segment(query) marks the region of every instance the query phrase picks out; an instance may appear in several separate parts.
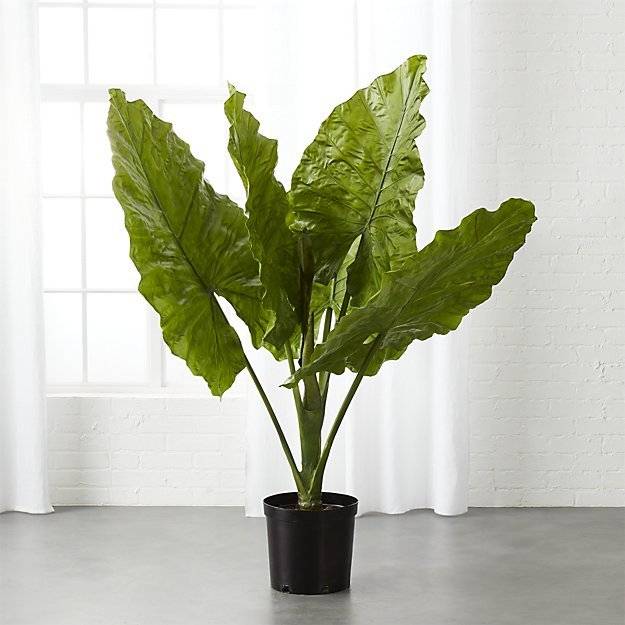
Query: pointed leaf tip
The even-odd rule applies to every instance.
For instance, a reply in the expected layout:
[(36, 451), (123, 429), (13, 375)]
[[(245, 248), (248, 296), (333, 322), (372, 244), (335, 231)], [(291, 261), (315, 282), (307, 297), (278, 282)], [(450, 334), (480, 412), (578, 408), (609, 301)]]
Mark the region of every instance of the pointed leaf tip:
[(355, 309), (345, 316), (330, 333), (326, 341), (315, 348), (312, 361), (304, 368), (297, 371), (295, 380), (322, 370), (342, 371), (346, 365), (357, 371), (363, 364), (368, 351), (367, 339), (374, 334), (383, 332), (384, 338), (365, 371), (366, 375), (374, 375), (384, 361), (398, 358), (414, 339), (425, 340), (435, 334), (445, 334), (456, 329), (467, 313), (490, 297), (493, 287), (502, 280), (516, 251), (522, 247), (536, 217), (534, 205), (526, 200), (512, 198), (505, 202), (494, 212), (481, 207), (463, 219), (456, 229), (438, 231), (432, 242), (418, 252), (402, 268), (384, 274), (379, 293), (366, 305)]
[(247, 193), (246, 210), (249, 218), (246, 223), (254, 256), (260, 264), (260, 279), (265, 291), (263, 298), (266, 307), (275, 312), (275, 325), (264, 339), (280, 351), (285, 342), (290, 339), (297, 320), (295, 312), (299, 301), (299, 270), (295, 235), (290, 230), (287, 224), (290, 212), (289, 200), (283, 186), (275, 177), (275, 169), (277, 162), (277, 142), (259, 133), (259, 122), (244, 106), (245, 94), (234, 90), (224, 105), (224, 111), (230, 123), (228, 149), (234, 164), (240, 176)]
[(280, 387), (287, 388), (293, 388), (297, 385), (297, 381), (294, 375), (290, 375), (281, 385), (280, 383)]
[(312, 238), (318, 280), (326, 284), (339, 272), (354, 241), (359, 241), (355, 257), (349, 268), (347, 281), (348, 301), (357, 306), (364, 304), (379, 288), (382, 274), (399, 266), (416, 251), (416, 233), (412, 213), (416, 196), (424, 181), (423, 167), (415, 141), (425, 127), (425, 121), (420, 113), (420, 106), (428, 91), (423, 75), (425, 68), (425, 57), (416, 54), (389, 73), (380, 76), (345, 102), (337, 106), (322, 124), (315, 139), (305, 150), (301, 160), (292, 177), (291, 194), (297, 230), (308, 229)]
[(160, 315), (164, 338), (173, 353), (184, 359), (193, 373), (205, 378), (213, 394), (221, 396), (232, 384), (236, 376), (245, 366), (245, 357), (237, 334), (222, 312), (216, 293), (225, 298), (249, 327), (254, 345), (259, 347), (272, 316), (262, 307), (258, 263), (252, 255), (244, 212), (225, 195), (217, 194), (203, 179), (204, 164), (193, 157), (188, 145), (174, 134), (170, 124), (158, 119), (142, 100), (127, 103), (122, 90), (112, 90), (108, 126), (115, 170), (114, 192), (125, 213), (125, 224), (130, 236), (131, 256), (141, 275), (139, 290)]
[(122, 89), (113, 87), (115, 88), (109, 88), (108, 91), (109, 99), (112, 100), (119, 98), (126, 100), (125, 92)]

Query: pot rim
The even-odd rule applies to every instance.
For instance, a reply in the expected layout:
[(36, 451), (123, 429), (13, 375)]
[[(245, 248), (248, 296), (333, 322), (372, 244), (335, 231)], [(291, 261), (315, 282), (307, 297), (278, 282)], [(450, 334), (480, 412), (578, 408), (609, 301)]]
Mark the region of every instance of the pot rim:
[(350, 495), (323, 491), (322, 496), (322, 503), (333, 504), (341, 507), (323, 510), (303, 510), (295, 508), (286, 508), (297, 502), (298, 492), (286, 492), (270, 495), (263, 500), (265, 517), (293, 522), (308, 521), (329, 521), (345, 519), (356, 515), (358, 506), (358, 499)]

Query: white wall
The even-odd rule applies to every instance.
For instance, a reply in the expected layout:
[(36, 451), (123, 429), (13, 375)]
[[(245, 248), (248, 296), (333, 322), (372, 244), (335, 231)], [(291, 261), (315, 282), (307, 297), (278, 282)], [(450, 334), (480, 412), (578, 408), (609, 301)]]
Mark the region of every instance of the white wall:
[(225, 397), (222, 401), (212, 397), (110, 397), (52, 397), (48, 398), (49, 459), (52, 499), (54, 504), (135, 505), (242, 505), (244, 494), (244, 421), (245, 399), (240, 396)]
[(525, 248), (490, 301), (471, 317), (474, 329), (471, 356), (471, 505), (625, 505), (625, 373), (625, 3), (564, 0), (558, 2), (486, 1), (473, 2), (473, 60), (472, 85), (473, 139), (470, 177), (474, 205), (493, 206), (512, 194), (534, 199), (539, 218)]
[[(539, 218), (529, 241), (492, 299), (471, 316), (473, 342), (471, 354), (471, 505), (625, 505), (625, 210), (625, 1), (473, 1), (471, 207), (493, 207), (511, 195), (525, 196), (536, 202)], [(221, 403), (213, 398), (51, 398), (49, 404), (51, 482), (54, 503), (210, 505), (243, 504), (245, 399), (231, 396)]]

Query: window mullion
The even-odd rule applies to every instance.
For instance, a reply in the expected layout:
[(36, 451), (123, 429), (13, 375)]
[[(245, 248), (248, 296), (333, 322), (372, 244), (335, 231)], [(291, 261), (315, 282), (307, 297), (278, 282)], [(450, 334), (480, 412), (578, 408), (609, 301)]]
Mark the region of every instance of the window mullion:
[[(119, 383), (110, 384), (92, 383), (90, 378), (99, 376), (96, 350), (100, 349), (96, 338), (100, 336), (99, 305), (95, 300), (97, 293), (136, 293), (132, 288), (92, 288), (95, 273), (88, 279), (88, 259), (92, 270), (94, 258), (87, 259), (89, 235), (95, 235), (96, 205), (91, 201), (97, 198), (110, 199), (113, 195), (90, 194), (90, 131), (92, 122), (91, 103), (108, 100), (107, 87), (90, 68), (90, 55), (92, 63), (97, 62), (97, 41), (90, 41), (90, 32), (95, 35), (99, 25), (97, 17), (92, 8), (113, 8), (109, 3), (81, 0), (74, 3), (50, 2), (39, 4), (47, 8), (76, 7), (76, 34), (80, 26), (79, 10), (82, 14), (82, 52), (83, 56), (82, 81), (80, 72), (71, 78), (72, 83), (49, 83), (40, 85), (41, 101), (46, 102), (73, 103), (78, 106), (80, 141), (74, 150), (78, 150), (80, 155), (79, 184), (68, 193), (47, 194), (43, 197), (74, 198), (80, 207), (80, 280), (73, 288), (45, 289), (45, 293), (73, 293), (80, 294), (82, 325), (79, 338), (77, 330), (74, 344), (76, 349), (72, 362), (76, 363), (75, 378), (82, 383), (74, 385), (54, 384), (49, 387), (50, 392), (118, 392), (131, 393), (172, 392), (195, 393), (193, 387), (187, 388), (184, 381), (173, 389), (167, 386), (167, 349), (162, 339), (159, 318), (151, 309), (147, 309), (146, 382), (139, 385), (127, 384), (120, 375)], [(145, 100), (155, 104), (155, 111), (161, 117), (166, 102), (195, 104), (221, 102), (224, 96), (223, 83), (225, 71), (224, 54), (225, 50), (224, 39), (225, 33), (224, 14), (226, 9), (224, 0), (215, 0), (208, 5), (151, 1), (151, 18), (149, 5), (130, 1), (116, 4), (114, 8), (146, 8), (146, 18), (152, 21), (152, 84), (123, 83), (118, 85), (131, 94), (139, 92)], [(157, 52), (157, 18), (159, 8), (180, 9), (208, 9), (217, 13), (219, 64), (213, 75), (219, 77), (220, 86), (209, 84), (158, 85), (159, 63)], [(176, 385), (176, 372), (172, 368), (173, 384)], [(78, 357), (82, 358), (82, 368), (78, 368)], [(76, 53), (81, 48), (77, 40)], [(77, 323), (79, 311), (75, 309)], [(91, 356), (91, 372), (88, 364)], [(91, 346), (88, 340), (91, 332)], [(81, 343), (78, 353), (78, 339)]]
[(81, 278), (82, 332), (82, 383), (87, 384), (89, 380), (87, 340), (88, 334), (87, 295), (86, 228), (86, 208), (85, 185), (85, 138), (84, 115), (84, 103), (80, 102), (80, 147), (81, 151), (80, 166), (80, 208), (81, 230)]

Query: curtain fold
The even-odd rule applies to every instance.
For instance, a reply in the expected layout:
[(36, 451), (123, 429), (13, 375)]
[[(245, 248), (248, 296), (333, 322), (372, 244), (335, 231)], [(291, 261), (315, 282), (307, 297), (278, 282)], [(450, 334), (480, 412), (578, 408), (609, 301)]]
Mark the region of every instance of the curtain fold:
[(40, 240), (39, 138), (39, 100), (36, 11), (35, 3), (22, 0), (0, 0), (0, 191), (0, 383), (0, 512), (11, 510), (34, 513), (52, 512), (48, 490), (46, 440)]
[[(261, 122), (261, 132), (279, 139), (278, 177), (289, 187), (289, 176), (322, 121), (334, 106), (379, 75), (392, 70), (412, 54), (425, 53), (429, 58), (426, 79), (432, 89), (422, 108), (428, 126), (418, 141), (426, 174), (426, 184), (417, 199), (415, 214), (420, 248), (431, 240), (437, 229), (455, 227), (468, 211), (466, 175), (468, 154), (469, 60), (469, 2), (446, 0), (398, 1), (324, 1), (260, 3), (258, 21), (263, 46), (256, 45), (256, 83), (242, 86), (250, 92), (250, 105)], [(462, 514), (467, 508), (468, 470), (468, 430), (466, 370), (467, 327), (462, 327), (454, 333), (414, 343), (400, 361), (386, 363), (377, 377), (364, 379), (334, 444), (323, 489), (350, 493), (360, 499), (359, 512), (401, 513), (414, 508), (430, 508), (444, 515)], [(262, 515), (262, 498), (269, 494), (294, 488), (273, 429), (253, 388), (248, 394), (246, 514), (254, 516)], [(278, 413), (295, 454), (298, 446), (296, 419), (289, 391), (277, 387), (288, 376), (285, 363), (277, 363), (265, 354), (255, 353), (252, 360)], [(351, 381), (350, 375), (332, 377), (326, 432)]]

